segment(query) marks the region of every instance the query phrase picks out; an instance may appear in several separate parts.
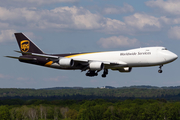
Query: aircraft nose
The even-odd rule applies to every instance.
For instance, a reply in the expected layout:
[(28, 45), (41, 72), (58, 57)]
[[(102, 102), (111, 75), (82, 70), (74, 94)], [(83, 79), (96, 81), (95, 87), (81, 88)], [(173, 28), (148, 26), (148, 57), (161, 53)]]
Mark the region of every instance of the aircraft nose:
[(173, 61), (177, 59), (179, 57), (177, 55), (171, 52), (168, 54), (167, 53), (166, 60), (171, 61)]
[(178, 57), (175, 53), (173, 57), (174, 59), (175, 61)]

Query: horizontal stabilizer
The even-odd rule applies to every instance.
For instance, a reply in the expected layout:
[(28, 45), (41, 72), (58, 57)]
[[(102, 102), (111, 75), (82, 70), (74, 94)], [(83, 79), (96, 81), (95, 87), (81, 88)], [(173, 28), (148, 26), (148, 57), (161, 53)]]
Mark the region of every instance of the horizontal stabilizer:
[(22, 53), (26, 55), (38, 56), (39, 57), (53, 58), (58, 59), (60, 57), (56, 56), (48, 55), (44, 54), (40, 54), (27, 52), (17, 51), (14, 52)]
[(15, 59), (24, 60), (36, 60), (36, 58), (30, 58), (20, 57), (8, 56), (3, 56), (6, 57)]

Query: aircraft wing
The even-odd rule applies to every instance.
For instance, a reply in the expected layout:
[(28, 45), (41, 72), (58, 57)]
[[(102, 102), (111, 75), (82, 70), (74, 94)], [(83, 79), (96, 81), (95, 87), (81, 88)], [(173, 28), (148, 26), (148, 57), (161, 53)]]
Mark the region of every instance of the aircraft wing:
[[(119, 65), (124, 66), (128, 64), (122, 61), (106, 61), (92, 60), (83, 59), (75, 58), (70, 58), (72, 59), (76, 62), (83, 63), (87, 63), (88, 64), (90, 62), (101, 62), (106, 65)], [(63, 57), (57, 56), (45, 54), (32, 53), (28, 52), (16, 51), (14, 52), (22, 53), (28, 55), (30, 55), (35, 56), (48, 58), (53, 59), (62, 59), (66, 57)]]

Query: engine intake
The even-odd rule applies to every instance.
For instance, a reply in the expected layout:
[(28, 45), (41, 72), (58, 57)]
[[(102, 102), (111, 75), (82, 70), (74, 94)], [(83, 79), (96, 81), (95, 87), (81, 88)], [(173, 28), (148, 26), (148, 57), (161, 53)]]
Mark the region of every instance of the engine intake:
[(124, 68), (117, 69), (120, 71), (118, 72), (131, 72), (132, 71), (132, 67), (126, 67)]
[(89, 65), (90, 70), (94, 71), (98, 70), (102, 70), (104, 68), (104, 64), (101, 62), (91, 62)]
[(73, 59), (65, 58), (61, 58), (63, 59), (59, 59), (59, 64), (60, 66), (65, 68), (74, 66), (74, 62)]

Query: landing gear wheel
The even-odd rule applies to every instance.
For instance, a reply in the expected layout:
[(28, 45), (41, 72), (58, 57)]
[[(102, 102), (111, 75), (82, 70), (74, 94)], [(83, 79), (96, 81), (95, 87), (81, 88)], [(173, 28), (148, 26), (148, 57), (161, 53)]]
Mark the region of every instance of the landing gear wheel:
[(104, 69), (104, 71), (102, 75), (103, 78), (105, 78), (108, 73), (108, 69)]
[(158, 70), (159, 74), (160, 73), (164, 72), (162, 70)]
[(164, 72), (162, 70), (162, 66), (164, 65), (160, 65), (159, 67), (161, 69), (157, 71), (160, 73)]
[(86, 76), (92, 77), (97, 76), (98, 76), (98, 72), (94, 71), (88, 71), (86, 74)]
[(105, 78), (107, 76), (104, 74), (102, 74), (102, 77)]

